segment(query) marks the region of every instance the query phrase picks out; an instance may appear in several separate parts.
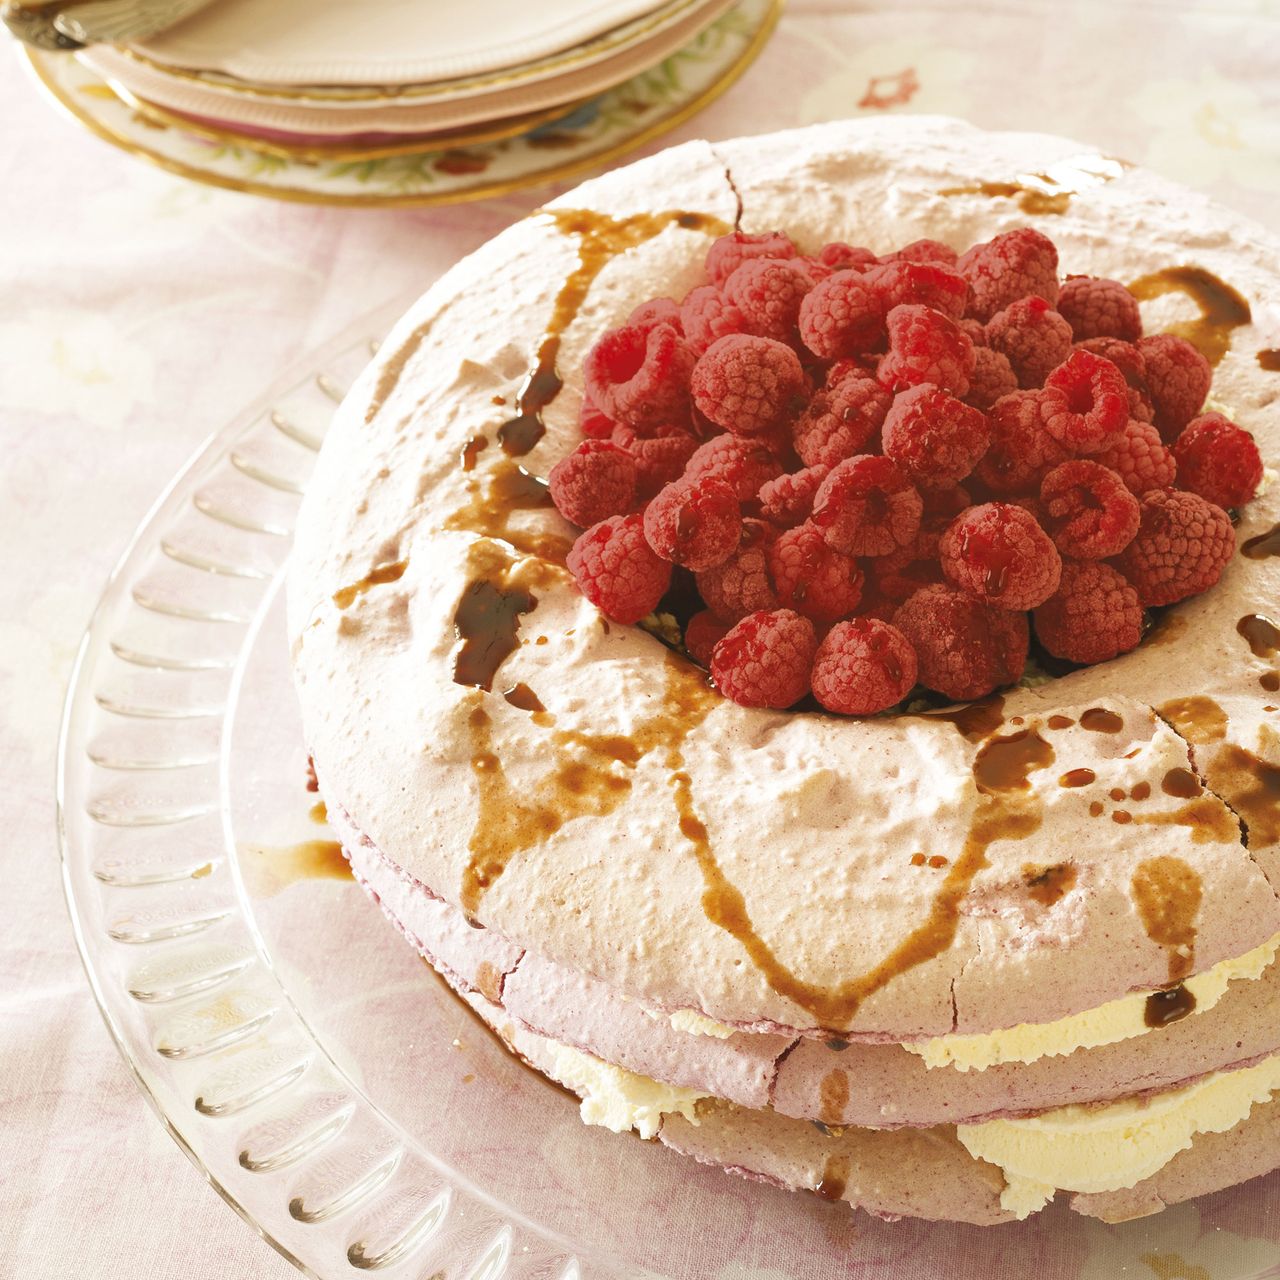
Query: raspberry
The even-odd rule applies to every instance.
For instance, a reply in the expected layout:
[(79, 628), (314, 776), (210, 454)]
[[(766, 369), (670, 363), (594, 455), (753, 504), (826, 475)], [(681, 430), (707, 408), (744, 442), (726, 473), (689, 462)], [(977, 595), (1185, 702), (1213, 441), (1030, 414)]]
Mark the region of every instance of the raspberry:
[(611, 443), (597, 440), (586, 440), (553, 467), (548, 475), (548, 488), (555, 506), (566, 519), (583, 529), (611, 516), (625, 513), (631, 509), (636, 498), (637, 470), (634, 460), (622, 449)]
[(892, 396), (871, 378), (854, 376), (843, 379), (834, 390), (818, 392), (791, 426), (795, 449), (806, 466), (830, 466), (864, 451), (883, 423), (892, 401)]
[(762, 514), (770, 521), (781, 528), (791, 528), (810, 517), (815, 495), (830, 471), (829, 466), (817, 465), (782, 475), (762, 485), (758, 495)]
[(830, 711), (853, 715), (870, 715), (885, 710), (901, 701), (915, 684), (918, 661), (912, 646), (897, 628), (884, 621), (863, 617), (837, 623), (822, 640), (815, 654), (811, 680), (813, 692), (820, 704)]
[(684, 566), (696, 572), (721, 563), (731, 555), (739, 543), (741, 520), (739, 505), (730, 486), (717, 479), (702, 478), (696, 480), (682, 479), (667, 485), (648, 503), (643, 516), (644, 534), (655, 553), (662, 558)]
[(837, 463), (818, 490), (813, 505), (812, 524), (819, 529), (830, 546), (848, 555), (873, 557), (889, 554), (909, 543), (920, 528), (923, 504), (920, 494), (890, 457), (862, 455)]
[(976, 476), (993, 492), (1000, 495), (1012, 495), (1038, 487), (1041, 478), (1050, 467), (1067, 459), (1067, 451), (1047, 432), (1041, 419), (1038, 392), (1018, 391), (1001, 398), (991, 409), (989, 418), (992, 440), (990, 448), (977, 465)]
[(946, 266), (954, 266), (958, 257), (957, 252), (949, 246), (936, 240), (924, 238), (914, 241), (894, 252), (881, 257), (880, 262), (885, 263), (900, 261), (920, 263), (931, 263)]
[(799, 311), (799, 334), (805, 346), (823, 360), (856, 355), (875, 348), (881, 340), (885, 312), (879, 294), (868, 281), (868, 276), (857, 270), (844, 270), (835, 273), (815, 285), (804, 298)]
[(1147, 422), (1152, 422), (1154, 411), (1146, 381), (1146, 361), (1135, 344), (1108, 337), (1097, 337), (1078, 342), (1077, 347), (1108, 359), (1120, 369), (1128, 388), (1130, 417)]
[(745, 316), (715, 286), (705, 285), (692, 289), (681, 305), (681, 321), (688, 344), (696, 353), (701, 354), (719, 338), (747, 331), (748, 323)]
[(714, 437), (698, 447), (689, 460), (685, 472), (686, 479), (714, 478), (728, 484), (740, 505), (754, 500), (762, 485), (782, 475), (782, 467), (775, 454), (757, 439), (745, 439), (727, 434)]
[(1170, 334), (1159, 334), (1143, 338), (1136, 344), (1146, 363), (1146, 380), (1155, 413), (1154, 421), (1166, 443), (1171, 443), (1191, 420), (1200, 412), (1212, 382), (1212, 369), (1205, 357), (1188, 341)]
[(795, 260), (752, 259), (743, 263), (728, 277), (723, 287), (724, 295), (746, 320), (748, 332), (782, 342), (794, 342), (801, 302), (814, 283), (803, 261)]
[(778, 600), (769, 576), (768, 554), (774, 535), (773, 530), (761, 520), (748, 518), (743, 521), (737, 549), (721, 564), (697, 574), (696, 581), (700, 595), (715, 616), (731, 624), (752, 612), (776, 608)]
[(698, 360), (693, 370), (691, 385), (696, 406), (712, 422), (738, 435), (760, 434), (781, 421), (805, 386), (804, 373), (795, 352), (783, 344), (767, 338), (744, 335), (732, 335), (717, 340)]
[(598, 408), (588, 391), (584, 390), (580, 408), (580, 429), (585, 438), (590, 439), (609, 440), (616, 424)]
[(974, 344), (975, 348), (984, 347), (988, 345), (986, 326), (980, 321), (970, 317), (963, 317), (956, 321), (957, 326), (967, 335)]
[(1092, 456), (1094, 460), (1118, 473), (1132, 493), (1139, 495), (1149, 490), (1172, 487), (1176, 481), (1178, 468), (1173, 454), (1162, 442), (1158, 431), (1151, 423), (1130, 418), (1120, 442)]
[(830, 242), (822, 247), (817, 255), (818, 262), (834, 271), (853, 269), (863, 270), (877, 265), (879, 260), (873, 252), (866, 248), (851, 246), (843, 242)]
[(890, 390), (901, 390), (907, 387), (929, 383), (961, 398), (968, 392), (970, 376), (974, 367), (974, 349), (971, 340), (942, 314), (924, 306), (908, 304), (894, 307), (886, 317), (889, 345), (888, 353), (879, 361), (877, 379)]
[[(943, 576), (939, 558), (940, 533), (936, 530), (922, 529), (912, 541), (895, 552), (871, 560), (867, 567), (876, 595), (890, 602), (894, 608), (924, 586), (943, 583)], [(867, 597), (866, 592), (859, 613), (866, 613)]]
[(1219, 413), (1211, 412), (1192, 420), (1178, 437), (1172, 449), (1181, 486), (1224, 508), (1241, 507), (1254, 497), (1263, 474), (1263, 462), (1252, 435)]
[(643, 517), (639, 512), (625, 516), (613, 516), (592, 526), (578, 537), (568, 554), (566, 563), (584, 596), (609, 618), (621, 624), (635, 623), (654, 610), (670, 584), (671, 566), (654, 554), (645, 538)]
[(1140, 498), (1141, 521), (1137, 535), (1117, 560), (1116, 566), (1134, 586), (1143, 605), (1149, 607), (1174, 603), (1205, 590), (1216, 583), (1234, 551), (1235, 535), (1226, 511), (1195, 494), (1174, 489), (1151, 491)]
[(865, 276), (879, 296), (883, 314), (900, 305), (924, 305), (940, 312), (953, 321), (959, 320), (964, 314), (969, 292), (967, 283), (955, 268), (934, 263), (896, 260), (869, 270)]
[(864, 576), (854, 559), (835, 550), (825, 541), (822, 531), (811, 523), (805, 523), (780, 534), (769, 549), (768, 559), (779, 602), (819, 622), (830, 622), (851, 614), (856, 608), (861, 597)]
[(1001, 398), (1018, 389), (1018, 379), (1008, 358), (1002, 353), (984, 345), (980, 346), (975, 345), (974, 352), (975, 361), (968, 392), (965, 398), (966, 402), (986, 412)]
[(1057, 466), (1044, 477), (1041, 490), (1045, 526), (1062, 555), (1079, 559), (1102, 559), (1117, 555), (1131, 542), (1138, 529), (1140, 517), (1139, 503), (1118, 473), (1095, 461), (1076, 458)]
[(613, 420), (642, 430), (664, 421), (681, 418), (688, 410), (690, 376), (695, 354), (671, 325), (661, 324), (647, 331), (626, 327), (607, 332), (588, 352), (584, 364), (586, 389), (599, 409)]
[(964, 486), (956, 484), (924, 489), (921, 495), (924, 502), (923, 521), (927, 524), (948, 523), (972, 504), (970, 493)]
[(671, 325), (679, 334), (682, 329), (680, 304), (667, 296), (646, 301), (635, 308), (627, 318), (626, 327), (640, 329), (645, 332), (661, 324)]
[(832, 390), (839, 386), (842, 382), (851, 377), (866, 378), (874, 378), (878, 356), (868, 356), (860, 359), (845, 356), (831, 364), (827, 370), (823, 385), (825, 389)]
[(681, 476), (697, 447), (697, 442), (687, 432), (668, 436), (634, 440), (629, 449), (637, 470), (637, 496), (640, 502), (647, 502), (661, 489)]
[(990, 607), (948, 585), (933, 585), (920, 589), (895, 611), (893, 622), (916, 650), (919, 681), (928, 688), (956, 700), (972, 700), (1019, 679), (1024, 669), (1029, 641), (1028, 615)]
[(797, 256), (798, 250), (789, 237), (778, 231), (754, 234), (736, 231), (716, 240), (709, 248), (706, 259), (707, 274), (714, 285), (721, 286), (743, 262), (754, 259), (789, 259)]
[(1086, 351), (1076, 350), (1046, 378), (1044, 388), (1038, 393), (1041, 418), (1047, 432), (1069, 451), (1075, 453), (1094, 453), (1118, 443), (1128, 421), (1128, 397), (1123, 375), (1110, 361)]
[(1034, 611), (1033, 618), (1036, 634), (1041, 644), (1053, 656), (1075, 663), (1092, 664), (1106, 661), (1135, 648), (1141, 639), (1143, 612), (1137, 593), (1121, 573), (1111, 566), (1097, 561), (1068, 561), (1064, 563), (1058, 591)]
[(705, 668), (709, 668), (714, 648), (729, 631), (730, 626), (716, 617), (710, 610), (704, 609), (694, 614), (685, 626), (683, 641), (686, 650), (694, 661)]
[(1019, 386), (1026, 388), (1041, 386), (1048, 374), (1068, 357), (1072, 344), (1072, 331), (1066, 320), (1041, 297), (1032, 295), (1014, 302), (991, 318), (986, 327), (989, 345), (1007, 357), (1017, 377)]
[(816, 644), (812, 621), (788, 609), (753, 612), (735, 625), (714, 648), (711, 665), (712, 678), (722, 694), (740, 705), (784, 709), (799, 701), (809, 691), (811, 670)]
[(884, 452), (898, 464), (910, 479), (925, 487), (942, 485), (961, 480), (970, 473), (990, 444), (990, 426), (984, 414), (931, 385), (923, 384), (900, 393), (895, 399), (885, 419), (882, 434)]
[(990, 241), (973, 246), (957, 259), (956, 269), (969, 284), (971, 295), (966, 314), (985, 322), (1011, 303), (1028, 295), (1037, 295), (1054, 305), (1058, 294), (1057, 270), (1058, 256), (1052, 241), (1035, 229), (1024, 227), (998, 235)]
[(1069, 324), (1076, 341), (1105, 337), (1114, 338), (1133, 343), (1142, 336), (1142, 319), (1137, 301), (1120, 282), (1105, 278), (1077, 275), (1068, 277), (1059, 289), (1057, 308)]
[(1062, 561), (1052, 541), (1031, 514), (1019, 506), (1003, 503), (989, 503), (969, 508), (950, 524), (942, 537), (939, 550), (943, 572), (952, 583), (984, 603), (1010, 610), (1027, 610), (1040, 604), (1057, 589)]

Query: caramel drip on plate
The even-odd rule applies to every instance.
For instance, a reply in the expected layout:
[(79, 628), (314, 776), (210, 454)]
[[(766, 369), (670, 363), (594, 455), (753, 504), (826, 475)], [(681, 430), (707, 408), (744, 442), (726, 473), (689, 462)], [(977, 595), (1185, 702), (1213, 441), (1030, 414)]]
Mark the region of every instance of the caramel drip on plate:
[(1022, 870), (1023, 882), (1030, 896), (1043, 906), (1052, 907), (1075, 886), (1077, 879), (1077, 868), (1071, 863), (1060, 863), (1050, 866), (1040, 866), (1033, 864), (1024, 864)]
[(720, 235), (730, 230), (727, 224), (712, 215), (682, 211), (646, 213), (617, 218), (596, 211), (576, 209), (548, 209), (540, 214), (562, 232), (578, 235), (578, 266), (566, 279), (555, 300), (550, 319), (535, 354), (535, 363), (517, 397), (518, 415), (504, 423), (497, 432), (502, 449), (510, 456), (524, 456), (538, 444), (545, 432), (542, 414), (564, 385), (555, 367), (563, 334), (575, 318), (595, 278), (613, 257), (658, 235), (670, 225)]
[(238, 852), (242, 872), (251, 892), (258, 897), (271, 896), (290, 884), (309, 879), (352, 879), (351, 868), (338, 841), (331, 839), (314, 839), (283, 846), (268, 846), (249, 843), (240, 846)]
[(1169, 983), (1177, 983), (1193, 971), (1197, 931), (1195, 921), (1201, 905), (1202, 885), (1198, 873), (1183, 860), (1174, 856), (1162, 855), (1139, 864), (1132, 878), (1130, 892), (1149, 940), (1166, 949)]
[(1236, 630), (1248, 643), (1254, 656), (1261, 658), (1270, 657), (1280, 651), (1280, 628), (1270, 619), (1260, 614), (1248, 614), (1238, 620)]
[(1258, 365), (1264, 370), (1274, 372), (1280, 372), (1280, 347), (1258, 350), (1256, 357)]
[(1168, 267), (1137, 279), (1128, 285), (1129, 292), (1141, 302), (1172, 292), (1181, 292), (1193, 301), (1201, 311), (1198, 319), (1171, 324), (1166, 331), (1187, 340), (1199, 349), (1212, 366), (1216, 366), (1229, 350), (1232, 330), (1252, 322), (1249, 302), (1234, 287), (1202, 267), (1188, 265)]
[(837, 1126), (841, 1124), (849, 1098), (849, 1075), (841, 1068), (833, 1068), (824, 1076), (820, 1086), (820, 1118), (826, 1126)]
[(1189, 697), (1174, 699), (1155, 709), (1185, 739), (1191, 743), (1201, 745), (1221, 740), (1225, 737), (1228, 721), (1226, 713), (1216, 701), (1204, 696), (1194, 695)]
[(403, 575), (407, 567), (407, 561), (403, 560), (375, 567), (360, 580), (335, 592), (332, 598), (337, 607), (344, 610), (374, 586), (390, 584), (399, 580)]

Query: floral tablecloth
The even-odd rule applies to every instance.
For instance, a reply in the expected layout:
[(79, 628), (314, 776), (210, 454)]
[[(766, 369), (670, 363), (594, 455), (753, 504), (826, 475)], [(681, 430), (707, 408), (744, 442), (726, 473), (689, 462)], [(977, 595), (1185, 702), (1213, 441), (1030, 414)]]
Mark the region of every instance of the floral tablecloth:
[[(119, 154), (56, 116), (12, 60), (0, 73), (0, 478), (0, 770), (4, 778), (3, 925), (0, 944), (0, 1277), (282, 1277), (295, 1274), (216, 1198), (148, 1111), (109, 1041), (80, 970), (61, 898), (54, 829), (53, 772), (59, 707), (76, 645), (109, 569), (156, 494), (199, 442), (267, 387), (277, 371), (385, 300), (426, 286), (448, 265), (547, 197), (545, 191), (441, 210), (361, 211), (286, 205), (191, 185)], [(1180, 179), (1280, 230), (1280, 5), (1268, 0), (1191, 4), (1140, 2), (839, 3), (835, 0), (794, 0), (769, 48), (735, 88), (671, 138), (719, 138), (848, 115), (893, 111), (948, 112), (988, 126), (1062, 132)], [(1261, 1270), (1280, 1257), (1280, 1224), (1191, 1213), (1180, 1254), (1148, 1259), (1140, 1280), (1208, 1280)], [(772, 1280), (731, 1259), (723, 1280)]]

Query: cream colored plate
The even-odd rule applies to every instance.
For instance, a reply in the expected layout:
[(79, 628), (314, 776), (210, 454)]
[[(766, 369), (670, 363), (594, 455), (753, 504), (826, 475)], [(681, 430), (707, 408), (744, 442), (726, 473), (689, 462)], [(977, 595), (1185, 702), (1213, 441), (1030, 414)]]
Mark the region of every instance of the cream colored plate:
[(426, 133), (460, 128), (495, 119), (542, 110), (594, 96), (654, 65), (694, 39), (698, 32), (731, 6), (732, 0), (698, 0), (680, 21), (602, 61), (566, 70), (563, 74), (524, 84), (497, 88), (488, 93), (444, 100), (401, 102), (394, 98), (354, 105), (319, 105), (268, 98), (232, 97), (138, 61), (109, 46), (96, 46), (78, 56), (103, 79), (167, 110), (197, 116), (232, 130), (239, 126), (289, 133), (340, 138), (369, 133)]
[(467, 0), (465, 4), (390, 0), (219, 0), (181, 23), (139, 43), (140, 51), (175, 66), (216, 70), (245, 79), (284, 85), (311, 83), (393, 85), (487, 73), (563, 51), (659, 8), (662, 0)]
[(342, 159), (306, 160), (224, 134), (212, 138), (145, 117), (122, 99), (102, 78), (76, 59), (25, 51), (30, 65), (47, 92), (82, 125), (111, 143), (171, 171), (203, 183), (289, 200), (321, 204), (375, 206), (445, 204), (488, 197), (560, 179), (602, 164), (679, 125), (730, 86), (761, 51), (776, 23), (783, 0), (742, 0), (672, 55), (562, 118), (520, 136), (477, 145), (386, 155), (348, 156)]

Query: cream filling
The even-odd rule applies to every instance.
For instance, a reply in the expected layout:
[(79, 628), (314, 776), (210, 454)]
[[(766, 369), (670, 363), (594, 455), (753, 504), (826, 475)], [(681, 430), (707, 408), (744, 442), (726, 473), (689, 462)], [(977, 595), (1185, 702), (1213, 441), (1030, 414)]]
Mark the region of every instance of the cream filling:
[[(950, 1066), (961, 1072), (980, 1071), (997, 1064), (1012, 1062), (1028, 1064), (1046, 1056), (1063, 1056), (1083, 1048), (1094, 1048), (1145, 1034), (1153, 1030), (1145, 1021), (1147, 993), (1135, 993), (1053, 1022), (1041, 1024), (1026, 1023), (985, 1034), (952, 1034), (902, 1046), (922, 1057), (929, 1068)], [(1257, 979), (1274, 960), (1280, 944), (1280, 934), (1242, 956), (1226, 960), (1186, 980), (1183, 985), (1196, 998), (1192, 1017), (1217, 1005), (1231, 981)]]
[(645, 1139), (655, 1137), (664, 1114), (677, 1113), (697, 1125), (696, 1104), (707, 1095), (692, 1089), (673, 1087), (613, 1065), (564, 1044), (554, 1043), (550, 1075), (581, 1096), (580, 1113), (584, 1124), (602, 1126), (619, 1133), (634, 1129)]
[(1267, 1101), (1280, 1084), (1280, 1054), (1249, 1068), (1213, 1074), (1194, 1084), (1146, 1099), (1122, 1100), (1098, 1107), (1069, 1105), (1032, 1117), (957, 1126), (957, 1136), (970, 1154), (1002, 1168), (1007, 1184), (1001, 1196), (1001, 1205), (1021, 1219), (1044, 1207), (1058, 1189), (1092, 1193), (1130, 1188), (1156, 1173), (1180, 1152), (1190, 1147), (1195, 1134), (1227, 1132), (1246, 1119), (1254, 1105)]

